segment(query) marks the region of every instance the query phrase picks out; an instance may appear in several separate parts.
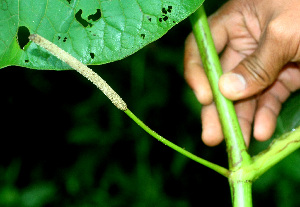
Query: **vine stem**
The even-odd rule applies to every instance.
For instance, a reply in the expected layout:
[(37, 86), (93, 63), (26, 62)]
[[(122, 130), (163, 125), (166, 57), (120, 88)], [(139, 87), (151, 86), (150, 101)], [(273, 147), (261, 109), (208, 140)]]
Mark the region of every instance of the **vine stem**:
[(178, 146), (164, 138), (152, 130), (147, 126), (130, 111), (127, 107), (127, 105), (117, 93), (96, 73), (78, 60), (65, 51), (58, 47), (58, 46), (37, 34), (30, 34), (29, 39), (42, 47), (61, 60), (66, 63), (89, 80), (101, 90), (111, 101), (117, 108), (123, 111), (134, 121), (143, 129), (147, 132), (152, 136), (161, 142), (166, 145), (189, 158), (214, 170), (227, 178), (229, 175), (229, 170), (218, 165), (201, 158), (197, 156)]

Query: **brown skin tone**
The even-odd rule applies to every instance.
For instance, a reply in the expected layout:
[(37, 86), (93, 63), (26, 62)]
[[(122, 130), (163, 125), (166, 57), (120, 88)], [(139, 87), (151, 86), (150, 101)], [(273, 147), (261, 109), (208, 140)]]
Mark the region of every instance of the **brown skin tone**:
[[(224, 73), (220, 79), (219, 84), (220, 90), (224, 96), (231, 100), (235, 101), (235, 106), (246, 144), (249, 145), (253, 125), (253, 136), (260, 141), (264, 141), (270, 138), (275, 129), (277, 117), (280, 111), (282, 103), (286, 101), (290, 94), (300, 88), (300, 0), (231, 0), (221, 7), (216, 13), (209, 17), (209, 22), (212, 34), (216, 47), (218, 53), (222, 52), (220, 59)], [(194, 91), (198, 100), (203, 106), (201, 114), (203, 128), (202, 137), (203, 142), (209, 146), (214, 146), (219, 144), (223, 140), (223, 136), (219, 120), (215, 106), (213, 102), (212, 93), (202, 65), (200, 57), (194, 36), (191, 33), (186, 40), (184, 64), (185, 70), (185, 77), (187, 82)]]

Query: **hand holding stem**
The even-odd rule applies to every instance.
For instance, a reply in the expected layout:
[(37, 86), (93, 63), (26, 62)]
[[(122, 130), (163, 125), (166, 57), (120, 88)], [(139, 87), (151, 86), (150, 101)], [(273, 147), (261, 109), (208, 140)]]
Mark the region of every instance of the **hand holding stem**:
[[(260, 141), (267, 140), (273, 134), (276, 124), (276, 119), (279, 113), (282, 104), (292, 92), (300, 88), (300, 72), (299, 68), (300, 54), (300, 12), (300, 2), (297, 0), (280, 0), (276, 1), (268, 0), (233, 0), (226, 3), (225, 5), (209, 18), (210, 28), (218, 54), (222, 52), (221, 63), (223, 69), (225, 73), (220, 79), (219, 84), (219, 88), (223, 95), (228, 98), (235, 101), (235, 106), (245, 141), (249, 146), (252, 124), (254, 121), (254, 130), (253, 134), (256, 139)], [(223, 139), (221, 126), (213, 99), (211, 88), (205, 75), (195, 39), (192, 33), (186, 41), (185, 60), (185, 76), (187, 81), (195, 93), (200, 103), (204, 105), (202, 109), (202, 119), (203, 129), (202, 138), (205, 144), (212, 146), (219, 144)]]

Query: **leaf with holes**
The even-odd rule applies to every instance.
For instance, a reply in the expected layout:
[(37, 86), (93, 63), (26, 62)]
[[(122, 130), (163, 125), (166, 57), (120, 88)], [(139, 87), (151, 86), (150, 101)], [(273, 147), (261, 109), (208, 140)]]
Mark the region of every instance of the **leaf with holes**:
[(155, 41), (162, 36), (175, 25), (186, 18), (198, 8), (204, 0), (190, 0), (186, 1), (178, 0), (0, 0), (0, 68), (11, 65), (15, 65), (37, 69), (52, 69), (57, 70), (70, 69), (70, 67), (39, 47), (35, 44), (28, 41), (28, 35), (31, 33), (36, 33), (51, 41), (71, 54), (85, 64), (102, 64), (115, 61), (127, 57), (151, 42)]

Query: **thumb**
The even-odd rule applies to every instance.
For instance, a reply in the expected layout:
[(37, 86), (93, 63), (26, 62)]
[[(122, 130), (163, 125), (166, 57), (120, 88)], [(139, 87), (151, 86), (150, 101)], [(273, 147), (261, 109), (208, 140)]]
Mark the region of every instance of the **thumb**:
[[(237, 100), (246, 98), (257, 94), (262, 91), (270, 85), (275, 81), (280, 71), (286, 63), (288, 63), (291, 58), (286, 55), (289, 51), (284, 50), (281, 43), (276, 42), (269, 39), (271, 38), (265, 38), (265, 39), (252, 54), (239, 63), (239, 65), (229, 72), (222, 75), (219, 81), (219, 87), (222, 94), (227, 98), (233, 100)], [(286, 53), (284, 56), (284, 51)]]

